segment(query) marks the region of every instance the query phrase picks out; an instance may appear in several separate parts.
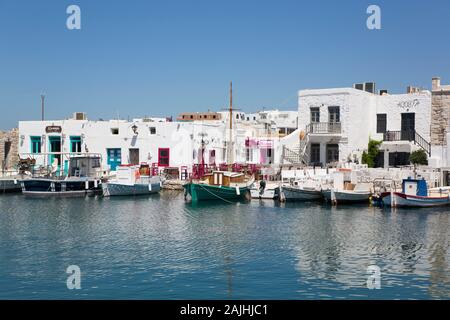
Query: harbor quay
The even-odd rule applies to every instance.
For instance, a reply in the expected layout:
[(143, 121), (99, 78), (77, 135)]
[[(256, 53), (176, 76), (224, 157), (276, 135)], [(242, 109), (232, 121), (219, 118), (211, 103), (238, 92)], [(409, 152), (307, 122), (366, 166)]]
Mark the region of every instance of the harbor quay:
[(383, 169), (410, 166), (410, 155), (419, 150), (426, 154), (426, 167), (441, 172), (441, 186), (448, 185), (448, 171), (450, 166), (448, 136), (450, 100), (446, 98), (450, 93), (450, 86), (441, 85), (440, 78), (432, 78), (432, 91), (409, 86), (404, 94), (391, 94), (386, 90), (376, 91), (375, 83), (358, 83), (348, 88), (302, 90), (298, 91), (298, 111), (267, 110), (253, 113), (247, 113), (232, 109), (215, 112), (185, 112), (178, 115), (174, 121), (172, 117), (148, 117), (131, 119), (90, 120), (85, 112), (76, 112), (65, 120), (19, 121), (17, 129), (1, 135), (2, 175), (7, 176), (17, 172), (18, 159), (32, 161), (34, 172), (49, 170), (60, 177), (68, 174), (70, 155), (97, 154), (100, 158), (100, 168), (104, 176), (112, 175), (120, 165), (136, 165), (147, 163), (154, 174), (166, 176), (169, 184), (176, 189), (177, 181), (187, 180), (201, 170), (211, 171), (227, 168), (257, 170), (269, 180), (281, 180), (281, 171), (291, 168), (339, 168), (350, 163), (361, 164), (370, 140), (379, 141), (376, 157), (369, 166)]

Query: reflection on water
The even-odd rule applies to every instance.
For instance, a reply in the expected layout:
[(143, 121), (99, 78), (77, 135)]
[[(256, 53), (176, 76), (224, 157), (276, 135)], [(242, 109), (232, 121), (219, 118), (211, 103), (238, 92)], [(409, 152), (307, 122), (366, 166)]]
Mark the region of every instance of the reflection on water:
[[(132, 198), (40, 199), (28, 199), (18, 195), (7, 195), (0, 197), (0, 298), (52, 298), (194, 299), (305, 299), (356, 298), (393, 299), (450, 298), (449, 234), (450, 234), (449, 208), (412, 210), (372, 208), (365, 206), (344, 206), (332, 207), (314, 203), (279, 203), (267, 200), (257, 200), (246, 203), (229, 204), (220, 202), (192, 204), (185, 204), (182, 193), (165, 191), (159, 195)], [(82, 289), (71, 291), (66, 288), (66, 267), (75, 263), (82, 271)], [(366, 288), (367, 268), (370, 264), (381, 267), (381, 290), (371, 290)]]

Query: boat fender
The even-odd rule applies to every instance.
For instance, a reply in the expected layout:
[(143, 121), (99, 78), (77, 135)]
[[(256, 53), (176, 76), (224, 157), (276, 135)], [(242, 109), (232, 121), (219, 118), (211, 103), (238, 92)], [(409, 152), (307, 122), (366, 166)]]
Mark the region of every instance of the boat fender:
[(150, 182), (148, 186), (149, 191), (152, 191), (152, 185)]
[(280, 193), (279, 198), (280, 202), (285, 202), (286, 200), (286, 199), (285, 195), (283, 191), (282, 192), (280, 187)]
[(88, 190), (89, 188), (89, 181), (85, 181), (85, 190)]
[(240, 195), (240, 191), (239, 186), (236, 186), (236, 194), (239, 195)]
[(395, 192), (391, 191), (391, 207), (395, 207), (396, 206), (395, 202), (394, 193)]
[(17, 185), (18, 182), (17, 179), (14, 179), (14, 185)]
[(94, 180), (94, 187), (97, 188), (98, 186), (98, 180)]
[(331, 189), (331, 201), (333, 205), (336, 205), (337, 203), (336, 196), (334, 190), (335, 189)]

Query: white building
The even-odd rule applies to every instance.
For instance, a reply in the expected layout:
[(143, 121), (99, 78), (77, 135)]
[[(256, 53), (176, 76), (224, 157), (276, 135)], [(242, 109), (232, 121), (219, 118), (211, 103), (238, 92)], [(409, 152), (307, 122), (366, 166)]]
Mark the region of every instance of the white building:
[(379, 95), (352, 88), (339, 88), (334, 89), (300, 90), (298, 96), (299, 113), (298, 122), (299, 130), (304, 132), (306, 147), (307, 163), (312, 164), (319, 164), (323, 165), (336, 162), (361, 161), (362, 152), (368, 148), (369, 137), (375, 140), (383, 140), (381, 156), (378, 164), (384, 166), (405, 164), (411, 152), (421, 147), (430, 155), (430, 139), (431, 93), (427, 91), (418, 91), (413, 93), (392, 95), (388, 94)]
[(35, 158), (38, 165), (46, 166), (52, 164), (56, 157), (59, 165), (67, 166), (67, 160), (56, 153), (96, 153), (101, 155), (105, 167), (113, 170), (120, 164), (138, 164), (142, 162), (156, 164), (160, 167), (177, 167), (197, 162), (203, 139), (206, 144), (206, 161), (211, 162), (224, 158), (223, 124), (203, 123), (160, 122), (135, 121), (131, 122), (122, 120), (98, 121), (68, 119), (70, 120), (46, 121), (19, 121), (19, 153), (22, 158), (29, 157)]
[[(178, 168), (186, 165), (189, 171), (193, 164), (205, 164), (215, 166), (228, 162), (227, 153), (230, 136), (228, 113), (224, 112), (220, 120), (170, 122), (163, 118), (137, 118), (132, 121), (119, 120), (99, 121), (88, 120), (85, 114), (78, 113), (72, 119), (49, 121), (19, 121), (19, 153), (21, 158), (35, 158), (37, 166), (51, 166), (56, 160), (60, 170), (66, 169), (68, 165), (68, 156), (72, 153), (95, 153), (101, 155), (104, 170), (115, 170), (118, 165), (148, 163), (161, 168), (171, 167)], [(234, 163), (263, 165), (276, 164), (280, 161), (279, 143), (283, 138), (275, 124), (267, 129), (264, 123), (246, 121), (242, 112), (234, 112), (233, 117), (233, 130), (231, 135), (233, 147), (232, 159)]]

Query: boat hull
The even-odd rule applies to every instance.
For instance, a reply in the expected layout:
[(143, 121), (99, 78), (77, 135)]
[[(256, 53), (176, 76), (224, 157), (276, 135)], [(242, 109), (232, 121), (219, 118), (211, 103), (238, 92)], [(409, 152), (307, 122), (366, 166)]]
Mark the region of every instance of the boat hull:
[(434, 197), (418, 196), (403, 194), (405, 193), (393, 192), (392, 194), (388, 192), (389, 193), (382, 193), (381, 197), (383, 205), (387, 206), (404, 207), (432, 207), (445, 206), (450, 205), (450, 196), (442, 197)]
[(103, 192), (103, 196), (126, 196), (145, 195), (158, 193), (160, 191), (161, 187), (160, 183), (142, 184), (127, 185), (115, 183), (102, 183)]
[(332, 194), (331, 190), (323, 190), (322, 193), (325, 199), (325, 200), (330, 201), (330, 202), (334, 200), (339, 203), (360, 203), (369, 202), (369, 201), (371, 194), (370, 192), (364, 192), (342, 191), (334, 191), (334, 199), (332, 199)]
[(0, 179), (0, 193), (10, 193), (21, 192), (21, 190), (22, 190), (20, 181), (17, 179)]
[(188, 183), (183, 186), (185, 190), (185, 193), (190, 195), (193, 202), (213, 200), (236, 200), (236, 201), (249, 199), (250, 195), (249, 187), (243, 187), (237, 188), (231, 187), (210, 185), (204, 184)]
[(62, 197), (83, 197), (87, 195), (101, 194), (101, 183), (93, 180), (63, 180), (41, 179), (29, 179), (21, 181), (22, 193), (27, 196), (36, 197), (45, 197), (49, 196)]
[(286, 201), (314, 201), (321, 200), (322, 198), (322, 194), (320, 191), (316, 190), (311, 190), (293, 187), (287, 186), (286, 187), (282, 187), (282, 191), (284, 195)]
[(261, 193), (259, 189), (250, 189), (251, 197), (254, 199), (275, 199), (279, 198), (279, 193), (280, 195), (279, 188), (278, 186), (277, 188), (265, 189), (261, 195)]

